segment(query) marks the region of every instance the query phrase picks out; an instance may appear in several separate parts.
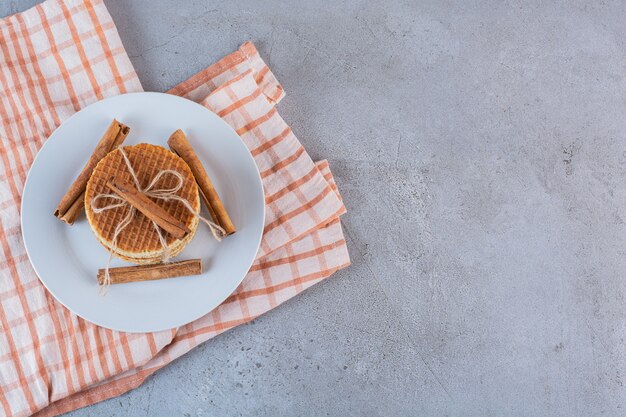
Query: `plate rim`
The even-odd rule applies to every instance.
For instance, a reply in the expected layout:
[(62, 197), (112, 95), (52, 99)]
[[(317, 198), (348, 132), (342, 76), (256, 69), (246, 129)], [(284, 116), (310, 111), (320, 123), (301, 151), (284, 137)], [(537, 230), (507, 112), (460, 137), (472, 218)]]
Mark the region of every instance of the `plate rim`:
[[(51, 132), (43, 142), (42, 146), (38, 150), (28, 170), (22, 191), (19, 209), (20, 221), (20, 229), (25, 250), (29, 261), (39, 281), (52, 296), (58, 302), (72, 313), (92, 324), (115, 331), (133, 333), (153, 333), (181, 327), (194, 321), (208, 314), (220, 306), (227, 298), (231, 296), (245, 278), (256, 259), (262, 240), (266, 214), (265, 191), (259, 169), (253, 156), (241, 137), (225, 120), (208, 108), (192, 100), (183, 97), (161, 92), (130, 92), (107, 97), (89, 104), (71, 115)], [(245, 269), (246, 271), (240, 279), (234, 281), (234, 287), (213, 307), (185, 322), (173, 327), (168, 326), (164, 327), (158, 326), (147, 329), (135, 329), (121, 328), (102, 323), (97, 320), (90, 319), (79, 313), (62, 301), (48, 286), (33, 262), (31, 254), (24, 229), (24, 205), (26, 200), (24, 196), (29, 185), (33, 168), (37, 162), (45, 147), (53, 140), (62, 140), (53, 138), (60, 128), (88, 108), (97, 104), (124, 96), (147, 96), (152, 95), (180, 101), (185, 101), (213, 115), (238, 138), (239, 143), (245, 151), (246, 157), (249, 158), (254, 167), (257, 183), (263, 197), (261, 230), (255, 244), (255, 253)]]

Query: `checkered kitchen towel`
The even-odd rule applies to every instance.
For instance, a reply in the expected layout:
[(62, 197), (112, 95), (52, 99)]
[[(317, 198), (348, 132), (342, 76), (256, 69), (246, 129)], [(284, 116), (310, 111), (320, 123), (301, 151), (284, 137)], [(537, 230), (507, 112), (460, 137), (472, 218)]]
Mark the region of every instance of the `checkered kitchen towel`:
[(142, 87), (121, 43), (111, 18), (101, 0), (49, 0), (29, 10), (0, 20), (0, 234), (0, 415), (17, 416), (31, 415), (52, 416), (116, 396), (141, 384), (146, 377), (199, 344), (231, 328), (257, 317), (349, 264), (349, 258), (339, 219), (345, 210), (326, 161), (314, 163), (274, 107), (285, 96), (282, 88), (251, 43), (246, 43), (238, 50), (168, 92), (199, 102), (219, 115), (236, 130), (250, 150), (261, 172), (267, 203), (264, 237), (255, 263), (236, 292), (216, 309), (201, 319), (180, 328), (151, 334), (129, 334), (104, 329), (78, 318), (53, 299), (39, 281), (28, 260), (21, 237), (19, 209), (21, 194), (28, 169), (38, 149), (54, 128), (79, 109), (102, 98), (128, 92), (142, 91)]

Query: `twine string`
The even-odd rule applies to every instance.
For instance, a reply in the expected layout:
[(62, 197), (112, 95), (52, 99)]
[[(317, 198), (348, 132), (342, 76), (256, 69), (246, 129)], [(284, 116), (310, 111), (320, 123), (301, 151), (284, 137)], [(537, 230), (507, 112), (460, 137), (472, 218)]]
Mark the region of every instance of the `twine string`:
[[(214, 238), (219, 242), (225, 234), (224, 229), (217, 224), (201, 216), (199, 210), (195, 210), (189, 201), (176, 194), (183, 186), (184, 180), (182, 174), (177, 171), (168, 169), (159, 171), (147, 186), (143, 188), (140, 183), (130, 161), (122, 148), (118, 148), (136, 187), (140, 192), (149, 197), (166, 201), (179, 201), (195, 217), (207, 224)], [(120, 234), (132, 221), (138, 211), (124, 199), (115, 193), (103, 193), (93, 197), (90, 203), (94, 214), (122, 207), (127, 207), (126, 215), (116, 226), (109, 249), (110, 253), (106, 266), (103, 281), (100, 287), (101, 294), (105, 294), (107, 289), (111, 282), (109, 270), (113, 254), (117, 249), (117, 240)], [(170, 251), (162, 231), (156, 222), (152, 221), (154, 227), (164, 251), (160, 262), (170, 262)], [(167, 175), (172, 175), (176, 180), (176, 184), (168, 188), (155, 188), (160, 179)], [(99, 207), (96, 202), (101, 199), (114, 200), (110, 204)]]

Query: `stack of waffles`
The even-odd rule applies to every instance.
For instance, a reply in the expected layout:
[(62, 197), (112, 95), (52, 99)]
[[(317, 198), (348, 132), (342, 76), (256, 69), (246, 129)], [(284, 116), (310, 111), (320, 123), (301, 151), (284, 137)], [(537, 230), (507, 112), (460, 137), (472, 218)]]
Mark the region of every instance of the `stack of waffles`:
[[(118, 235), (114, 242), (115, 229), (127, 215), (130, 208), (128, 204), (96, 213), (91, 202), (98, 195), (112, 193), (107, 185), (108, 181), (114, 178), (133, 183), (132, 175), (119, 149), (111, 152), (98, 163), (92, 174), (86, 187), (85, 200), (86, 217), (98, 241), (116, 257), (137, 264), (152, 264), (157, 263), (168, 257), (173, 257), (180, 253), (193, 238), (198, 227), (199, 219), (180, 201), (155, 200), (159, 205), (175, 218), (179, 220), (191, 231), (181, 238), (177, 238), (165, 232), (161, 232), (165, 245), (160, 239), (154, 223), (140, 212), (135, 213), (130, 222)], [(183, 177), (183, 186), (175, 194), (188, 201), (193, 209), (198, 212), (200, 208), (200, 199), (197, 185), (189, 166), (178, 156), (165, 148), (145, 143), (123, 148), (142, 188), (146, 187), (162, 170), (172, 170), (178, 172)], [(175, 186), (179, 181), (175, 176), (163, 175), (154, 187), (160, 189), (169, 189)], [(117, 203), (114, 199), (104, 198), (98, 202), (98, 207)]]

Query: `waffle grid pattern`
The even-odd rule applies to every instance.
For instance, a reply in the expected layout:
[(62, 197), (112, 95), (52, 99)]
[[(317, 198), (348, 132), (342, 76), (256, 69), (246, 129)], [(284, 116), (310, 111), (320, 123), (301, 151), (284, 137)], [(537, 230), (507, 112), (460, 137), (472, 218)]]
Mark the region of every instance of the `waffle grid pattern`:
[[(111, 245), (115, 228), (127, 213), (128, 207), (119, 207), (95, 214), (90, 203), (95, 196), (111, 192), (106, 183), (110, 178), (115, 177), (125, 181), (133, 181), (120, 152), (116, 150), (108, 154), (96, 167), (88, 184), (86, 194), (86, 210), (89, 222), (98, 239), (106, 247)], [(184, 183), (177, 195), (188, 200), (195, 209), (199, 209), (200, 203), (197, 186), (189, 168), (181, 158), (165, 148), (148, 144), (123, 147), (136, 173), (142, 187), (146, 187), (159, 171), (166, 169), (174, 170), (184, 175)], [(139, 258), (142, 254), (162, 251), (161, 244), (152, 222), (142, 214), (138, 212), (130, 223), (118, 236), (117, 247), (121, 253), (131, 257), (136, 253)], [(155, 202), (194, 231), (198, 224), (197, 218), (179, 201), (166, 201), (155, 199)], [(175, 185), (176, 181), (173, 176), (163, 176), (154, 187), (166, 189)], [(164, 236), (168, 245), (172, 249), (177, 248), (183, 239), (179, 240), (165, 232)], [(102, 207), (114, 201), (109, 199), (102, 199), (98, 204)]]

